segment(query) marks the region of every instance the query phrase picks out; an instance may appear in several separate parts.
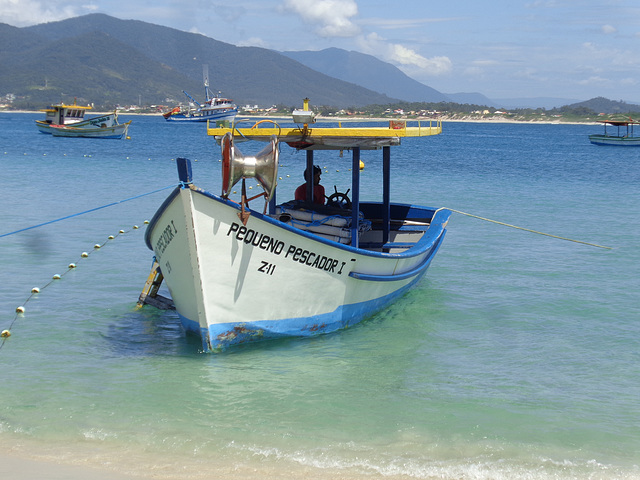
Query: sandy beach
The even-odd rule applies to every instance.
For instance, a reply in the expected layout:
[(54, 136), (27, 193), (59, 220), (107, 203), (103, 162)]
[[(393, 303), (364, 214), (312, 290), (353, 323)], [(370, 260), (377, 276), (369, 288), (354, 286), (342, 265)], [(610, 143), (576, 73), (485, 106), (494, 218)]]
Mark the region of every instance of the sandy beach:
[(95, 480), (140, 480), (141, 477), (134, 477), (122, 475), (114, 472), (92, 468), (84, 466), (66, 465), (43, 460), (28, 459), (16, 456), (12, 456), (2, 453), (0, 456), (0, 478), (7, 480), (31, 480), (35, 479), (58, 480), (84, 480), (88, 479)]
[[(352, 122), (383, 122), (391, 120), (402, 120), (410, 122), (426, 122), (433, 121), (464, 123), (485, 123), (498, 124), (502, 123), (507, 124), (534, 124), (573, 125), (598, 125), (598, 122), (569, 122), (558, 119), (550, 120), (521, 120), (497, 115), (480, 117), (468, 116), (461, 117), (445, 115), (432, 118), (404, 118), (400, 117), (391, 119), (388, 117), (360, 117), (356, 116), (342, 117), (326, 117), (320, 116), (316, 117), (316, 122), (339, 122), (343, 123)], [(278, 120), (290, 120), (290, 117), (284, 116), (238, 115), (238, 119), (251, 119), (260, 120), (265, 119), (277, 121)], [(160, 116), (160, 113), (145, 113), (118, 111), (118, 115), (145, 116)], [(0, 110), (0, 113), (39, 113), (35, 111), (17, 111)], [(100, 112), (91, 112), (91, 116), (108, 114), (112, 111)]]

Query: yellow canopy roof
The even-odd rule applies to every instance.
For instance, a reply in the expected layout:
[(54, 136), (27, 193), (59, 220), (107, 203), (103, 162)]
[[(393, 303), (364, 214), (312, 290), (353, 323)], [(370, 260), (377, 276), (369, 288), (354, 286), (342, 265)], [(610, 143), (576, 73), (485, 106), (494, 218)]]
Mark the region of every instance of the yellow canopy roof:
[[(339, 150), (357, 147), (364, 149), (375, 149), (386, 146), (399, 145), (402, 137), (419, 137), (437, 135), (442, 132), (442, 125), (440, 120), (416, 121), (417, 126), (408, 126), (406, 121), (391, 120), (388, 126), (349, 126), (345, 127), (339, 122), (337, 127), (299, 126), (293, 127), (280, 127), (274, 120), (259, 120), (252, 127), (244, 128), (238, 128), (238, 121), (232, 126), (214, 126), (208, 125), (207, 130), (208, 135), (216, 137), (217, 142), (228, 132), (233, 132), (235, 140), (248, 140), (269, 141), (274, 134), (279, 139), (294, 148), (303, 149), (332, 149)], [(260, 126), (267, 122), (270, 126)]]

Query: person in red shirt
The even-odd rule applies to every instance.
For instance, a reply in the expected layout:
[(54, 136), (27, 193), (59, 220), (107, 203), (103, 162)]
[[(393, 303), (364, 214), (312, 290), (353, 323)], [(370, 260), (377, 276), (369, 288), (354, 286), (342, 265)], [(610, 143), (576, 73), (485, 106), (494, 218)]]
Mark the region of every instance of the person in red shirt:
[[(314, 204), (324, 205), (325, 201), (325, 188), (320, 184), (321, 172), (321, 168), (314, 164), (313, 171), (313, 200)], [(307, 184), (309, 172), (307, 168), (304, 173), (305, 182), (296, 189), (295, 194), (295, 200), (307, 201)]]

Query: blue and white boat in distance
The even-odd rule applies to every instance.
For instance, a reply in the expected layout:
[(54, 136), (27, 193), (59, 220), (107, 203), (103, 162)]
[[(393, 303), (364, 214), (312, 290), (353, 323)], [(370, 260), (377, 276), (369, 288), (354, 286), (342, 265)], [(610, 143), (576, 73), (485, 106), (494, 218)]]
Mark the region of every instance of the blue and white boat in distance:
[(186, 106), (178, 106), (162, 115), (167, 121), (174, 122), (205, 122), (209, 121), (218, 122), (232, 122), (235, 118), (238, 112), (237, 106), (233, 104), (231, 99), (223, 98), (220, 92), (216, 95), (212, 95), (209, 88), (208, 69), (208, 65), (203, 65), (203, 80), (205, 88), (205, 103), (201, 104), (193, 98), (190, 94), (183, 90), (183, 92), (189, 100)]
[[(189, 160), (178, 159), (179, 184), (163, 203), (150, 222), (145, 237), (146, 245), (154, 251), (156, 261), (148, 285), (165, 281), (184, 328), (201, 336), (203, 351), (219, 351), (234, 345), (286, 337), (308, 337), (347, 328), (369, 317), (397, 299), (423, 277), (444, 239), (450, 211), (443, 208), (394, 203), (390, 201), (390, 151), (404, 138), (441, 134), (441, 123), (434, 121), (415, 126), (394, 122), (382, 127), (323, 128), (312, 126), (314, 119), (305, 99), (305, 109), (294, 111), (294, 121), (305, 122), (293, 128), (281, 127), (271, 120), (268, 127), (263, 120), (247, 128), (208, 125), (208, 134), (222, 145), (222, 193), (216, 194), (202, 189), (193, 182)], [(352, 150), (351, 198), (336, 191), (325, 206), (313, 204), (313, 200), (276, 202), (278, 157), (281, 144), (306, 151), (306, 163), (300, 167), (313, 168), (315, 149)], [(383, 160), (381, 175), (382, 199), (376, 202), (360, 202), (360, 149), (381, 149)], [(235, 142), (248, 139), (268, 142), (266, 147), (254, 157), (243, 157)], [(263, 191), (249, 199), (245, 182), (250, 178), (257, 180)], [(240, 201), (229, 199), (233, 185), (242, 181)]]
[(222, 98), (219, 94), (215, 96), (211, 96), (207, 94), (204, 104), (201, 104), (185, 91), (182, 92), (190, 99), (186, 107), (176, 107), (170, 111), (163, 114), (163, 116), (167, 121), (174, 122), (205, 122), (209, 121), (222, 122), (232, 122), (238, 113), (238, 108), (230, 99)]
[[(597, 145), (605, 145), (609, 146), (613, 145), (620, 146), (640, 146), (640, 136), (634, 134), (634, 125), (640, 125), (640, 122), (637, 122), (630, 118), (626, 119), (611, 119), (599, 121), (604, 125), (604, 134), (595, 134), (589, 135), (590, 142)], [(608, 125), (616, 128), (615, 134), (610, 133), (607, 129)]]

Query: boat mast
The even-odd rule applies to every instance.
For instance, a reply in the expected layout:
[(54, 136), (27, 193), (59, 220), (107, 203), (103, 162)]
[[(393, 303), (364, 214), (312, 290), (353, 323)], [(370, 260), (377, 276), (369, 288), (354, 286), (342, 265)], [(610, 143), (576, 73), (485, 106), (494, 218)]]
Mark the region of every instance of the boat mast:
[(209, 81), (208, 64), (203, 64), (203, 81), (205, 89), (205, 96), (207, 103), (210, 99), (209, 84)]

